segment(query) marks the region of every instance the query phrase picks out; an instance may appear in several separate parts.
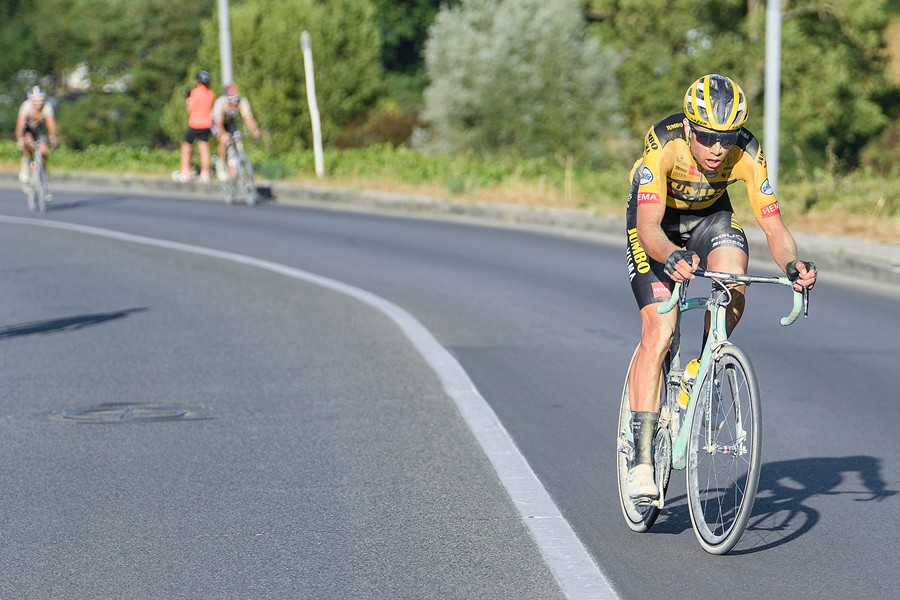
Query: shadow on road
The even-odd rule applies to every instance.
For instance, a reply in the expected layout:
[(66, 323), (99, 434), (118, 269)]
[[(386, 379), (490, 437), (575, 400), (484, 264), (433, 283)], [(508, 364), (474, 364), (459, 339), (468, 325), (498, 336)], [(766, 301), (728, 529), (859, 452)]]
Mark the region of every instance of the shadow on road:
[[(897, 490), (888, 490), (880, 474), (880, 459), (869, 456), (849, 456), (828, 458), (810, 458), (768, 463), (762, 465), (756, 500), (751, 518), (741, 540), (730, 555), (751, 554), (774, 548), (800, 538), (818, 524), (822, 514), (810, 505), (810, 499), (826, 496), (848, 496), (855, 502), (883, 501), (898, 494)], [(650, 532), (657, 533), (679, 534), (692, 528), (686, 496), (666, 497), (667, 506)], [(840, 510), (844, 515), (850, 510), (842, 503)]]
[(46, 334), (73, 331), (123, 318), (135, 313), (150, 310), (146, 307), (140, 307), (105, 313), (86, 314), (21, 324), (0, 328), (0, 339), (40, 334)]
[[(731, 554), (749, 554), (773, 548), (795, 540), (811, 530), (820, 521), (821, 513), (810, 506), (809, 500), (816, 497), (845, 495), (852, 497), (853, 502), (883, 501), (897, 494), (897, 490), (888, 490), (880, 474), (880, 459), (870, 456), (848, 456), (827, 458), (810, 458), (770, 463), (762, 466), (756, 501), (752, 516), (739, 549)], [(842, 504), (841, 512), (852, 510)]]
[(114, 196), (104, 197), (99, 197), (85, 198), (62, 202), (57, 201), (48, 206), (48, 211), (56, 212), (81, 208), (87, 206), (98, 206), (118, 204), (130, 199), (126, 196)]

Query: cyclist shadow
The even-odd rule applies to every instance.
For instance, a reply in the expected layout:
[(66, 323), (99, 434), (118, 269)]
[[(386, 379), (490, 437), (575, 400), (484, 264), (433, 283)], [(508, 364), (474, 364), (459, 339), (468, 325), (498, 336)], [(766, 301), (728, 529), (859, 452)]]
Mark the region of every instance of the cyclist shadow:
[[(854, 501), (882, 501), (897, 494), (897, 490), (888, 490), (880, 474), (880, 460), (870, 456), (849, 456), (828, 458), (810, 458), (762, 464), (756, 500), (750, 520), (739, 544), (730, 554), (750, 554), (770, 549), (790, 542), (804, 535), (815, 527), (821, 518), (821, 513), (809, 505), (809, 499), (829, 495), (859, 495)], [(671, 500), (666, 520), (653, 528), (661, 532), (680, 533), (691, 528), (686, 496), (682, 495)]]
[(73, 316), (26, 323), (0, 328), (0, 340), (8, 338), (73, 331), (126, 317), (134, 313), (146, 311), (148, 307), (140, 307), (105, 313), (82, 314)]
[(61, 202), (57, 201), (48, 206), (48, 211), (51, 210), (54, 212), (77, 209), (87, 206), (101, 206), (121, 203), (129, 199), (125, 196), (111, 196), (107, 197), (98, 197), (78, 198), (71, 200)]

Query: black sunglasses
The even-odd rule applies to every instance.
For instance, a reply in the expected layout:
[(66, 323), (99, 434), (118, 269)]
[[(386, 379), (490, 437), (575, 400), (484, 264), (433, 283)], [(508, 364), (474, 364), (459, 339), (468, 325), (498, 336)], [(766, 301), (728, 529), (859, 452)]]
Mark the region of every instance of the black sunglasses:
[(739, 136), (740, 131), (717, 132), (713, 131), (707, 132), (703, 131), (699, 131), (690, 123), (690, 128), (698, 142), (705, 147), (713, 147), (717, 142), (724, 148), (730, 148), (736, 144)]

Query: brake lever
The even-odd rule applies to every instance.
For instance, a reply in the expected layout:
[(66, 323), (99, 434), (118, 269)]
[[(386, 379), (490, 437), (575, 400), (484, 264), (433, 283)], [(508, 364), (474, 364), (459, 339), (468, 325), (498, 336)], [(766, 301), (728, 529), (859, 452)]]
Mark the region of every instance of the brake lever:
[(809, 289), (803, 285), (803, 313), (805, 318), (808, 317), (809, 309)]

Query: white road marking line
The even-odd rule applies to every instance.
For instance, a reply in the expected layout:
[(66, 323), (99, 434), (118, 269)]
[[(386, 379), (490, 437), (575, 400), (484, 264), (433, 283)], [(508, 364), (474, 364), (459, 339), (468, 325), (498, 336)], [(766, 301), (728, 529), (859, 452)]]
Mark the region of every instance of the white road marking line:
[(220, 259), (265, 270), (320, 286), (358, 300), (380, 311), (396, 323), (436, 373), (494, 468), (567, 598), (617, 600), (618, 596), (612, 586), (569, 525), (492, 409), (459, 363), (416, 318), (399, 306), (365, 290), (335, 280), (281, 264), (226, 251), (99, 228), (56, 221), (0, 216), (0, 222), (65, 230)]

